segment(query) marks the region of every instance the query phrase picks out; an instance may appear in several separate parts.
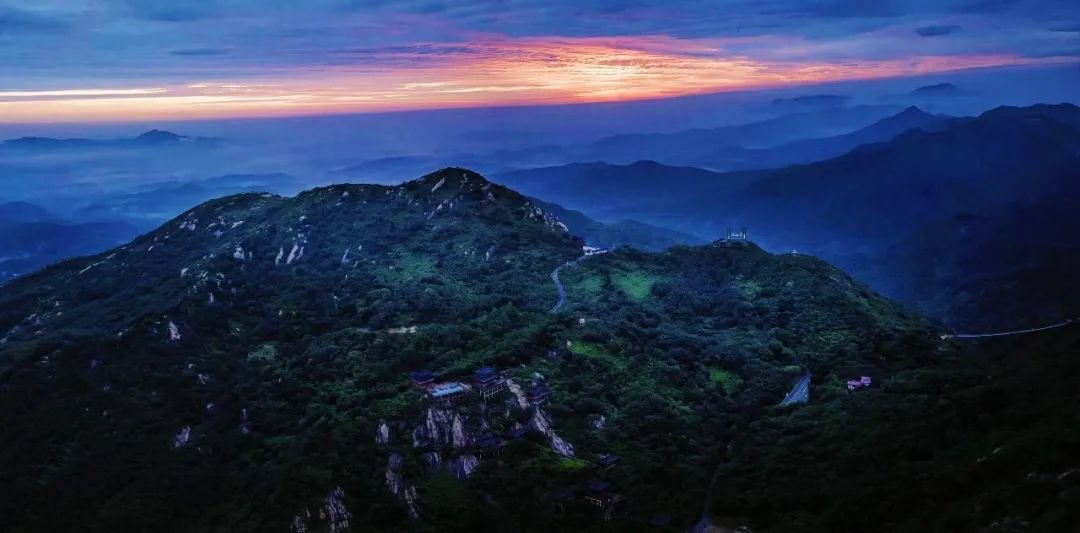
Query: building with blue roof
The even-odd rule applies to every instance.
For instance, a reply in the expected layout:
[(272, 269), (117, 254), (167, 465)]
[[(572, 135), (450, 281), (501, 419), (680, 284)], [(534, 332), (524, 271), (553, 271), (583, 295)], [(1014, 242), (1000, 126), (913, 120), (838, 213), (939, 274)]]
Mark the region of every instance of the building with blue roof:
[(428, 394), (436, 404), (445, 407), (451, 406), (468, 392), (468, 388), (464, 384), (456, 382), (450, 382), (433, 385), (428, 388)]

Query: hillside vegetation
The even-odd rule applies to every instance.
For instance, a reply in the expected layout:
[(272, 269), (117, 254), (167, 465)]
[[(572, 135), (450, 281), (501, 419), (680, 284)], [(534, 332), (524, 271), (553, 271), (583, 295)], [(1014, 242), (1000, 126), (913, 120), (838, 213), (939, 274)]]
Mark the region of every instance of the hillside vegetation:
[[(261, 194), (235, 195), (203, 204), (128, 244), (94, 257), (70, 260), (0, 288), (0, 422), (1, 520), (10, 531), (191, 531), (340, 530), (345, 516), (352, 530), (499, 531), (589, 529), (617, 531), (641, 529), (658, 514), (685, 526), (697, 520), (712, 466), (749, 423), (772, 410), (804, 370), (811, 370), (826, 399), (852, 368), (871, 368), (883, 376), (936, 364), (947, 355), (937, 336), (941, 328), (889, 302), (817, 258), (799, 255), (773, 256), (755, 247), (675, 247), (661, 254), (624, 250), (588, 258), (562, 270), (568, 298), (562, 313), (549, 313), (557, 295), (550, 274), (555, 267), (581, 257), (583, 242), (530, 200), (464, 169), (447, 169), (397, 186), (335, 185), (284, 198)], [(471, 383), (473, 372), (484, 365), (505, 372), (507, 388), (485, 402), (474, 389), (450, 408), (440, 407), (409, 383), (410, 372), (431, 368), (438, 380)], [(583, 497), (592, 480), (608, 481), (621, 500), (607, 523)], [(532, 398), (532, 385), (545, 385), (552, 395), (544, 402)], [(489, 436), (506, 443), (495, 457), (485, 445)], [(610, 469), (598, 464), (603, 453), (620, 458)]]

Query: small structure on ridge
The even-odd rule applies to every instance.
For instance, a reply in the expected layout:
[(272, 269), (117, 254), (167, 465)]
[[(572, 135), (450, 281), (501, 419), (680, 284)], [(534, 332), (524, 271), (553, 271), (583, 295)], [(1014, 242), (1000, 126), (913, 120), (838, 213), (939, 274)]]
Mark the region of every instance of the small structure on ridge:
[(717, 241), (715, 244), (720, 247), (741, 247), (749, 245), (748, 237), (746, 228), (744, 226), (740, 231), (734, 232), (729, 228), (726, 232), (725, 237)]
[(428, 393), (434, 402), (441, 407), (449, 407), (453, 405), (467, 393), (469, 389), (464, 384), (456, 382), (450, 382), (432, 385), (428, 389)]
[(861, 389), (870, 387), (872, 383), (872, 378), (869, 376), (862, 376), (857, 380), (847, 380), (847, 388), (849, 392), (854, 391)]
[(421, 389), (425, 389), (434, 382), (434, 375), (432, 371), (427, 369), (422, 369), (412, 372), (410, 375), (412, 385)]
[(505, 380), (500, 372), (491, 367), (483, 367), (474, 372), (474, 381), (484, 400), (486, 400), (505, 389)]
[(603, 521), (610, 521), (612, 517), (614, 506), (623, 499), (621, 496), (613, 492), (613, 488), (610, 482), (598, 480), (593, 480), (587, 483), (584, 499), (586, 502), (599, 508), (602, 511)]

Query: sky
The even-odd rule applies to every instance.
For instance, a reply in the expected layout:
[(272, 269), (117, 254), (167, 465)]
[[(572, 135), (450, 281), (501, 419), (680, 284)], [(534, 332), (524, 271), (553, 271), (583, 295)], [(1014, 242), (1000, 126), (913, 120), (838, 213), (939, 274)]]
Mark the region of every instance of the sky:
[(826, 82), (903, 77), (986, 67), (1080, 63), (1080, 3), (1073, 0), (660, 0), (482, 0), (0, 0), (0, 123), (146, 121), (347, 113), (491, 106), (611, 102), (730, 91), (790, 87)]

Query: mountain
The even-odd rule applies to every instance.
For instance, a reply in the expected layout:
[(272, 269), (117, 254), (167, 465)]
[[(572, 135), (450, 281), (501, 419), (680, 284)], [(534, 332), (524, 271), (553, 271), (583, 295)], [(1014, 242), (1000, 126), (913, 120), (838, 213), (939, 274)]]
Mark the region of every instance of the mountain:
[(532, 198), (531, 201), (545, 211), (555, 216), (567, 226), (569, 232), (584, 239), (586, 245), (608, 249), (612, 249), (626, 246), (645, 251), (662, 251), (679, 244), (705, 244), (704, 240), (688, 234), (631, 220), (623, 220), (607, 223), (600, 223), (588, 217), (579, 211), (571, 210), (555, 204)]
[(833, 135), (864, 127), (897, 111), (897, 106), (857, 106), (851, 107), (828, 108), (788, 114), (756, 122), (715, 128), (686, 130), (672, 133), (640, 134), (626, 134), (607, 137), (588, 146), (578, 160), (597, 160), (620, 165), (640, 160), (655, 160), (671, 165), (695, 166), (702, 158), (707, 158), (726, 148), (756, 149), (774, 146), (803, 139)]
[(0, 203), (0, 224), (35, 222), (45, 221), (54, 218), (48, 211), (39, 206), (25, 202), (18, 201), (14, 202)]
[(48, 264), (79, 255), (93, 254), (127, 241), (137, 234), (137, 230), (129, 224), (113, 221), (68, 222), (39, 206), (24, 202), (0, 203), (0, 284), (15, 276), (36, 270)]
[(960, 95), (964, 93), (955, 85), (947, 82), (917, 87), (910, 94), (916, 97), (948, 97)]
[(1080, 475), (1075, 452), (1080, 444), (1075, 428), (1080, 421), (1080, 399), (1073, 385), (1080, 376), (1080, 327), (1073, 327), (1015, 337), (983, 341), (961, 357), (945, 357), (933, 366), (899, 375), (874, 377), (873, 387), (849, 394), (839, 382), (831, 393), (819, 386), (816, 399), (806, 408), (768, 413), (738, 440), (719, 467), (711, 500), (714, 516), (744, 518), (731, 525), (752, 524), (754, 531), (1074, 531), (1080, 517)]
[(813, 94), (787, 98), (778, 98), (773, 100), (769, 107), (777, 111), (788, 113), (795, 112), (804, 112), (810, 110), (833, 109), (840, 108), (849, 104), (851, 100), (851, 96), (832, 94)]
[(0, 283), (12, 277), (31, 272), (54, 262), (82, 255), (93, 254), (126, 241), (139, 233), (132, 224), (115, 221), (72, 223), (54, 221), (48, 222), (0, 223), (0, 277)]
[(146, 185), (136, 192), (122, 193), (104, 197), (81, 209), (78, 214), (84, 218), (105, 218), (127, 220), (145, 229), (151, 229), (166, 220), (173, 217), (194, 205), (219, 197), (243, 192), (270, 191), (279, 194), (294, 194), (302, 188), (298, 179), (286, 174), (275, 173), (271, 174), (233, 174), (183, 182), (163, 182)]
[(86, 149), (138, 147), (172, 145), (191, 142), (204, 143), (213, 141), (209, 139), (182, 136), (171, 132), (154, 129), (141, 134), (134, 138), (101, 140), (97, 139), (73, 138), (27, 137), (7, 140), (0, 142), (0, 151), (33, 152)]
[(902, 296), (925, 313), (943, 318), (953, 328), (968, 331), (983, 329), (1000, 330), (1057, 323), (1080, 312), (1074, 296), (1080, 295), (1080, 283), (1073, 273), (1080, 262), (1080, 223), (1073, 214), (1080, 191), (1074, 182), (1066, 192), (1054, 194), (1031, 203), (1011, 203), (976, 214), (961, 214), (924, 225), (887, 249), (880, 260), (853, 265), (850, 270), (860, 279), (869, 280), (884, 293)]
[[(884, 143), (865, 145), (845, 155), (824, 161), (763, 172), (743, 186), (716, 190), (712, 194), (643, 203), (625, 214), (635, 219), (700, 235), (722, 235), (724, 228), (747, 226), (755, 239), (772, 249), (809, 251), (836, 263), (892, 296), (920, 306), (918, 294), (939, 291), (946, 295), (958, 282), (911, 291), (890, 288), (911, 287), (923, 281), (897, 281), (893, 274), (916, 271), (935, 255), (925, 251), (906, 256), (903, 249), (919, 249), (919, 243), (932, 242), (952, 250), (949, 239), (938, 238), (940, 232), (959, 216), (989, 217), (998, 222), (996, 228), (972, 236), (958, 234), (950, 240), (966, 249), (966, 257), (980, 257), (987, 261), (978, 268), (1006, 274), (1017, 257), (1011, 254), (976, 254), (975, 248), (994, 246), (1011, 221), (1023, 229), (1027, 216), (1014, 217), (1006, 213), (1033, 213), (1032, 206), (1054, 198), (1060, 207), (1046, 212), (1060, 213), (1076, 202), (1075, 170), (1080, 164), (1080, 108), (1067, 104), (1021, 108), (1001, 107), (974, 118), (949, 121), (934, 130), (912, 129)], [(1053, 230), (1053, 242), (1009, 230), (1017, 245), (1041, 244), (1060, 250), (1077, 242), (1074, 234)], [(1033, 284), (1040, 276), (1028, 271), (1026, 286), (1061, 303), (1076, 299)], [(911, 257), (914, 264), (894, 270), (876, 267), (888, 263), (888, 257)], [(1013, 319), (1020, 322), (1046, 314), (1028, 306), (1028, 312), (1013, 313)], [(970, 304), (963, 324), (980, 318), (971, 311), (988, 308), (989, 303)], [(604, 195), (579, 196), (578, 205), (604, 202)], [(1018, 282), (1008, 276), (981, 281), (988, 286)], [(1059, 270), (1063, 262), (1038, 262), (1037, 268)], [(1046, 311), (1055, 305), (1019, 299)], [(714, 179), (723, 182), (743, 174), (718, 174)], [(1030, 257), (1048, 257), (1029, 248)], [(986, 288), (975, 292), (991, 295)]]
[(652, 161), (639, 161), (629, 165), (614, 165), (606, 163), (578, 163), (562, 166), (537, 168), (494, 174), (493, 180), (530, 195), (574, 209), (578, 209), (602, 220), (616, 220), (633, 216), (637, 207), (663, 203), (677, 204), (684, 201), (708, 198), (725, 189), (739, 190), (758, 176), (754, 172), (722, 174), (691, 167), (672, 167)]
[(181, 142), (185, 137), (166, 131), (154, 129), (139, 135), (131, 141), (135, 144), (144, 145), (156, 145)]
[[(634, 216), (635, 210), (659, 203), (677, 205), (722, 199), (747, 187), (767, 171), (763, 170), (749, 170), (737, 173), (720, 173), (693, 167), (675, 167), (652, 161), (639, 161), (629, 165), (616, 165), (598, 162), (525, 169), (494, 174), (493, 179), (533, 196), (586, 212), (592, 216), (608, 220)], [(910, 106), (902, 112), (850, 133), (837, 136), (797, 141), (772, 148), (752, 150), (735, 147), (717, 153), (701, 163), (714, 166), (725, 165), (733, 168), (764, 169), (827, 159), (844, 154), (862, 145), (887, 141), (910, 129), (938, 130), (956, 119), (939, 115), (932, 115)], [(702, 232), (684, 225), (683, 231), (698, 233), (716, 234), (715, 227)]]
[(911, 228), (958, 213), (978, 212), (1004, 203), (1033, 201), (1047, 195), (1064, 193), (1080, 160), (1080, 107), (1065, 105), (1016, 109), (1000, 108), (968, 120), (957, 121), (938, 131), (911, 130), (884, 144), (867, 145), (844, 156), (808, 165), (772, 171), (729, 200), (741, 206), (740, 222), (771, 234), (785, 247), (797, 247), (825, 252), (831, 248), (876, 247), (897, 237), (897, 228)]
[[(661, 514), (687, 526), (698, 518), (712, 467), (726, 445), (781, 400), (805, 369), (812, 372), (815, 387), (843, 378), (852, 366), (892, 375), (935, 364), (953, 352), (939, 341), (941, 328), (882, 298), (823, 261), (804, 255), (771, 255), (754, 245), (675, 247), (661, 254), (625, 249), (582, 259), (582, 243), (563, 223), (522, 195), (466, 170), (450, 168), (396, 186), (335, 184), (289, 198), (249, 192), (206, 202), (125, 245), (92, 257), (69, 260), (0, 286), (0, 472), (0, 518), (9, 531), (210, 531), (351, 530), (501, 531), (634, 530)], [(410, 373), (428, 368), (438, 382), (495, 383), (490, 400), (456, 385), (440, 390), (459, 395), (451, 407), (438, 405), (410, 382)], [(614, 504), (607, 524), (585, 495)], [(504, 383), (475, 371), (486, 365), (506, 373)], [(565, 304), (551, 312), (562, 291)]]
[(703, 158), (697, 162), (699, 166), (727, 170), (775, 168), (824, 160), (839, 156), (851, 151), (862, 145), (885, 142), (907, 131), (914, 129), (932, 131), (942, 128), (955, 119), (944, 115), (932, 115), (912, 106), (901, 112), (849, 133), (835, 136), (794, 141), (770, 148), (750, 150), (735, 148), (729, 148)]

